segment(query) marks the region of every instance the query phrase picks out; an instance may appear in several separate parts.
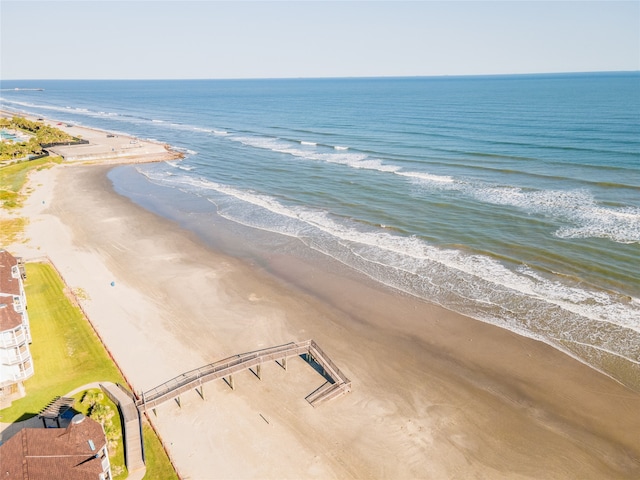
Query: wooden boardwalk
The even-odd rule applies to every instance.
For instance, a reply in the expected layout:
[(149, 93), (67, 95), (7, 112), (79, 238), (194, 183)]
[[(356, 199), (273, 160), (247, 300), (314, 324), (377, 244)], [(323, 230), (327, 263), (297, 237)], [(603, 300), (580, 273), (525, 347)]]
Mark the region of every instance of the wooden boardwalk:
[(129, 475), (128, 479), (141, 479), (144, 477), (146, 470), (144, 459), (142, 436), (142, 428), (139, 414), (131, 394), (119, 386), (111, 382), (105, 382), (100, 384), (101, 388), (110, 399), (116, 404), (120, 411), (122, 417), (125, 454), (125, 462)]
[(351, 391), (351, 382), (328, 357), (312, 339), (302, 342), (293, 342), (282, 345), (236, 355), (182, 374), (148, 391), (141, 394), (141, 398), (137, 401), (137, 406), (140, 411), (146, 411), (166, 402), (175, 399), (179, 402), (179, 398), (182, 393), (199, 388), (199, 393), (204, 399), (204, 392), (202, 387), (205, 383), (224, 378), (233, 389), (233, 374), (246, 369), (255, 369), (255, 374), (260, 378), (261, 374), (260, 370), (263, 363), (276, 360), (286, 370), (286, 358), (304, 355), (310, 364), (314, 364), (322, 370), (328, 382), (306, 398), (313, 407)]

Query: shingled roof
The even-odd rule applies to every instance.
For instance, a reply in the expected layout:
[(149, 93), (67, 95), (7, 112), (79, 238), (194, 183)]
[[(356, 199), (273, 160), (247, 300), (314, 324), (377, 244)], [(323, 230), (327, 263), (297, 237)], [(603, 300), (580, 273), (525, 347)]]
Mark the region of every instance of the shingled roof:
[(5, 297), (0, 295), (0, 332), (13, 329), (22, 324), (22, 316), (16, 312), (13, 306), (13, 297)]
[(18, 265), (17, 259), (6, 250), (0, 250), (0, 293), (8, 295), (20, 295), (20, 286), (19, 279), (13, 276), (11, 268)]
[(24, 428), (0, 447), (0, 455), (2, 462), (0, 469), (0, 478), (10, 480), (98, 480), (103, 472), (102, 461), (97, 455), (106, 444), (104, 432), (100, 423), (82, 415), (77, 415), (67, 428)]

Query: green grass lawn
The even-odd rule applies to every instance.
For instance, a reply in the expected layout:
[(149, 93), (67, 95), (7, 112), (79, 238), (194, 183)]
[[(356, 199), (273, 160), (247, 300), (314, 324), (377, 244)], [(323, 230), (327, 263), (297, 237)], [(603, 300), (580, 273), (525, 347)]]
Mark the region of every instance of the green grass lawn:
[[(13, 402), (10, 407), (0, 411), (0, 422), (10, 423), (23, 420), (38, 414), (55, 396), (63, 396), (86, 384), (108, 381), (125, 384), (122, 376), (94, 331), (78, 307), (74, 305), (64, 293), (64, 284), (53, 267), (47, 264), (27, 263), (27, 279), (25, 283), (32, 338), (30, 349), (34, 366), (34, 376), (25, 382), (26, 396)], [(178, 478), (152, 429), (145, 425), (144, 434), (145, 449), (149, 445), (146, 461), (147, 469), (146, 479), (174, 479)], [(120, 462), (117, 457), (112, 460), (115, 466), (125, 463), (120, 444)], [(82, 411), (81, 405), (77, 401), (75, 410)]]
[(0, 167), (0, 206), (7, 208), (14, 208), (20, 206), (25, 196), (20, 193), (27, 179), (28, 175), (32, 170), (50, 167), (57, 163), (61, 163), (61, 157), (47, 157), (37, 160), (20, 162)]
[(143, 425), (143, 437), (145, 457), (145, 461), (147, 468), (144, 479), (163, 480), (178, 480), (178, 477), (169, 460), (165, 452), (159, 439), (149, 424), (145, 422)]
[(36, 414), (42, 409), (56, 396), (62, 396), (75, 389), (89, 383), (99, 381), (108, 381), (125, 384), (124, 380), (91, 327), (77, 306), (73, 305), (64, 293), (64, 284), (53, 267), (47, 264), (29, 263), (27, 267), (27, 278), (25, 287), (33, 342), (30, 346), (35, 375), (25, 382), (26, 394), (24, 398), (14, 401), (11, 407), (0, 411), (0, 422), (13, 422)]

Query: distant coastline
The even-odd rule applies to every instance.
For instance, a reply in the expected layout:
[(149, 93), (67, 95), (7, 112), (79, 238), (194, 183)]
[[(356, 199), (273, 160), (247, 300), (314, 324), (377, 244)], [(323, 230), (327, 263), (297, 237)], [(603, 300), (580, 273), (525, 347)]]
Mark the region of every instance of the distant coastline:
[(336, 80), (352, 80), (419, 79), (466, 79), (489, 78), (553, 78), (591, 76), (640, 76), (640, 70), (615, 70), (611, 71), (552, 72), (506, 73), (500, 73), (440, 75), (380, 76), (365, 76), (297, 77), (213, 78), (204, 77), (199, 78), (75, 78), (13, 79), (9, 78), (1, 81), (6, 84), (32, 84), (28, 87), (2, 87), (0, 91), (24, 90), (29, 91), (45, 91), (45, 88), (32, 86), (40, 82), (143, 82), (147, 81), (154, 82), (164, 82), (185, 81), (190, 82), (207, 81), (232, 82), (276, 81)]
[[(47, 151), (62, 157), (68, 162), (105, 162), (110, 164), (155, 162), (179, 159), (184, 157), (183, 153), (173, 150), (169, 145), (146, 141), (127, 136), (110, 134), (104, 131), (52, 120), (41, 121), (54, 131), (60, 132), (64, 135), (68, 135), (69, 141), (45, 145)], [(9, 117), (15, 114), (11, 111), (0, 110), (0, 116)], [(27, 119), (37, 123), (38, 119), (32, 115), (26, 115)]]

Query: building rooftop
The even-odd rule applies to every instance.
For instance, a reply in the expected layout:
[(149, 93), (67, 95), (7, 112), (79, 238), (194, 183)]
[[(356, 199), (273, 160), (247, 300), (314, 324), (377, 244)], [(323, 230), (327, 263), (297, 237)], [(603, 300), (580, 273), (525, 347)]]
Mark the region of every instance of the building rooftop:
[(12, 274), (12, 267), (19, 265), (17, 259), (6, 250), (0, 250), (0, 293), (15, 295), (20, 295), (20, 287), (19, 278), (15, 278)]
[(72, 421), (67, 428), (25, 428), (12, 437), (0, 447), (0, 455), (2, 462), (0, 469), (0, 478), (10, 480), (37, 480), (41, 479), (56, 480), (76, 480), (99, 479), (103, 471), (102, 461), (98, 454), (106, 445), (104, 431), (98, 422), (79, 414)]
[(22, 317), (19, 313), (15, 311), (13, 304), (13, 298), (6, 296), (0, 296), (0, 332), (4, 331), (11, 330), (22, 324)]

